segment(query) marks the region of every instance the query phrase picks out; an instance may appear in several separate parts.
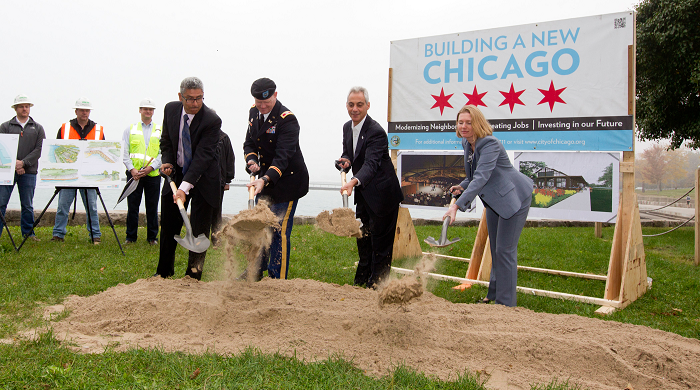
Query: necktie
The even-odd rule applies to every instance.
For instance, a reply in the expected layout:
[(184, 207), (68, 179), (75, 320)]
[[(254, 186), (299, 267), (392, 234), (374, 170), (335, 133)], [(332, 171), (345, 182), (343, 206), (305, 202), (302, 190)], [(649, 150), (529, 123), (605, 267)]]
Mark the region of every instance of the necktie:
[(183, 171), (183, 175), (186, 173), (189, 167), (192, 160), (192, 156), (191, 141), (190, 132), (188, 122), (189, 119), (187, 113), (183, 117), (184, 122), (183, 126), (182, 135), (183, 155), (184, 159)]
[(259, 129), (261, 129), (263, 127), (264, 123), (264, 114), (261, 113), (259, 119)]

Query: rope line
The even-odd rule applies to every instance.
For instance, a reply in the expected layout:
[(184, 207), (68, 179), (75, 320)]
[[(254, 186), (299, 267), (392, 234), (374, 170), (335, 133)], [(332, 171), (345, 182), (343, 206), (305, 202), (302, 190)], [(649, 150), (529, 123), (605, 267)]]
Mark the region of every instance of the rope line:
[(695, 189), (695, 187), (692, 187), (688, 192), (680, 197), (674, 201), (666, 205), (656, 209), (646, 210), (644, 211), (655, 211), (660, 210), (667, 207), (671, 206), (671, 205), (676, 203), (682, 199)]
[(671, 232), (683, 226), (695, 218), (695, 216), (693, 216), (681, 224), (677, 226), (672, 229), (668, 230), (668, 231), (657, 234), (649, 235), (641, 235), (644, 237), (654, 237), (663, 235)]

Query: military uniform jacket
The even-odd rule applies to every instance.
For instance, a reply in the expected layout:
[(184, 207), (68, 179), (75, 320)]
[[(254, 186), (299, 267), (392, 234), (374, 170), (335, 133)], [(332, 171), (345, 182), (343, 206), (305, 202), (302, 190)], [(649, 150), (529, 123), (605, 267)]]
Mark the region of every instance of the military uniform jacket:
[(244, 159), (246, 164), (251, 160), (260, 165), (259, 178), (266, 174), (269, 178), (269, 183), (259, 195), (272, 197), (272, 203), (279, 203), (291, 201), (301, 198), (308, 192), (309, 182), (309, 175), (299, 143), (299, 136), (300, 128), (296, 116), (279, 102), (278, 100), (263, 124), (259, 123), (260, 114), (257, 108), (251, 107), (249, 114), (249, 119), (244, 146)]

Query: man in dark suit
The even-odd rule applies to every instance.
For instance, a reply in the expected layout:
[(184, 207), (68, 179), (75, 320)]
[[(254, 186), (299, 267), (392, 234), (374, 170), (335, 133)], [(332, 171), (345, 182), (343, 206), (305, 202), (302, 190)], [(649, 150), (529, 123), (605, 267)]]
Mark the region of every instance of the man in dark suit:
[[(165, 106), (161, 140), (162, 165), (160, 169), (161, 173), (172, 177), (173, 181), (178, 188), (174, 195), (166, 179), (163, 188), (161, 202), (161, 229), (160, 256), (156, 275), (167, 277), (174, 275), (174, 259), (177, 244), (173, 237), (180, 234), (183, 223), (176, 201), (180, 199), (186, 208), (191, 201), (191, 217), (192, 233), (195, 237), (203, 233), (209, 238), (211, 228), (213, 211), (220, 203), (220, 171), (216, 151), (221, 129), (221, 118), (203, 103), (204, 94), (202, 81), (195, 77), (187, 77), (180, 84), (179, 101), (170, 102)], [(199, 280), (201, 276), (206, 253), (190, 252), (186, 275)]]
[(343, 153), (336, 165), (344, 170), (352, 167), (353, 176), (341, 189), (341, 194), (346, 190), (350, 196), (355, 188), (356, 215), (363, 224), (363, 237), (357, 239), (359, 261), (354, 281), (355, 285), (365, 285), (371, 288), (376, 288), (377, 284), (386, 280), (390, 270), (397, 219), (400, 204), (404, 197), (388, 151), (388, 142), (387, 135), (382, 126), (366, 114), (370, 106), (367, 89), (361, 87), (353, 87), (349, 92), (346, 105), (351, 120), (343, 126)]
[(255, 186), (255, 193), (270, 200), (270, 209), (278, 218), (280, 229), (273, 229), (271, 246), (263, 251), (259, 269), (250, 269), (251, 275), (246, 277), (250, 280), (260, 280), (266, 268), (270, 278), (286, 279), (288, 275), (289, 261), (291, 245), (290, 239), (296, 207), (299, 199), (308, 192), (309, 182), (309, 175), (299, 143), (300, 126), (295, 115), (278, 101), (275, 82), (267, 78), (261, 78), (252, 83), (251, 91), (256, 104), (249, 111), (249, 121), (244, 146), (244, 157), (247, 171), (259, 177), (247, 186)]

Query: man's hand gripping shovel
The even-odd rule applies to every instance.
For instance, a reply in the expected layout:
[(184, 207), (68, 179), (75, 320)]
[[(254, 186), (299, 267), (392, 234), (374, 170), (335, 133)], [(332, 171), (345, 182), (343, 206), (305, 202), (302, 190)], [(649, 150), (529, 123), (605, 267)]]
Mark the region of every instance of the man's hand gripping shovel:
[[(210, 245), (210, 240), (203, 233), (196, 237), (193, 236), (192, 232), (192, 228), (183, 203), (179, 198), (177, 204), (187, 231), (184, 238), (175, 234), (174, 238), (180, 245), (189, 250), (196, 253), (201, 253), (207, 250)], [(161, 176), (165, 177), (171, 188), (173, 194), (177, 194), (177, 188), (170, 177), (170, 176), (161, 173)]]

